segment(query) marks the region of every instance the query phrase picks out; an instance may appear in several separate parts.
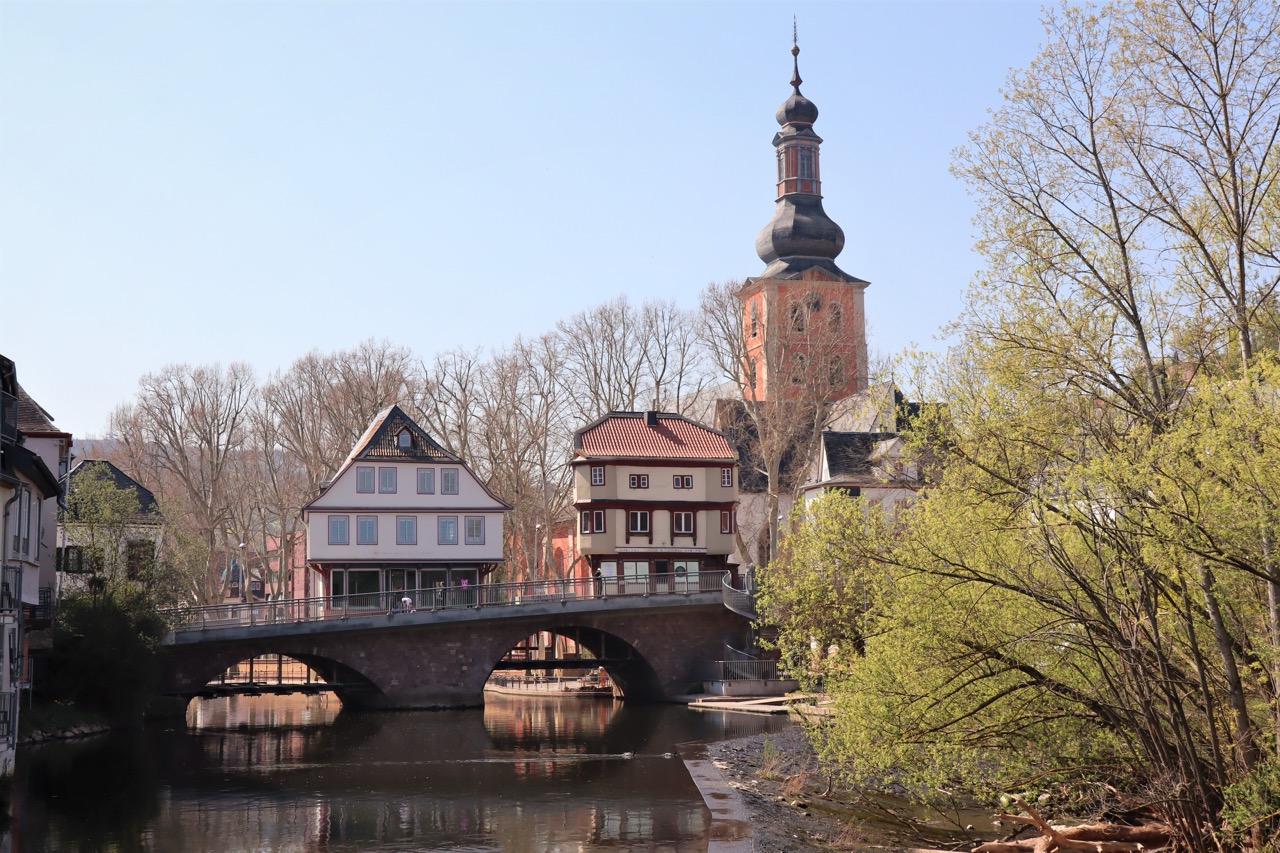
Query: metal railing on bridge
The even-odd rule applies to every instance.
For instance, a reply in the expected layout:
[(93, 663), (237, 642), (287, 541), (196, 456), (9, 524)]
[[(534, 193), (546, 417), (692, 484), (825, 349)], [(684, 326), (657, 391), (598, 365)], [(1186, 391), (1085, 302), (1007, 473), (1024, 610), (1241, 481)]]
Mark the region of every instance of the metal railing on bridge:
[(514, 608), (549, 602), (661, 596), (685, 596), (696, 593), (715, 593), (731, 588), (723, 580), (728, 572), (714, 571), (688, 575), (651, 575), (643, 577), (621, 577), (451, 586), (426, 589), (353, 594), (315, 598), (251, 602), (237, 602), (197, 607), (175, 608), (162, 611), (174, 630), (324, 621), (379, 614), (412, 613), (418, 614), (491, 607)]

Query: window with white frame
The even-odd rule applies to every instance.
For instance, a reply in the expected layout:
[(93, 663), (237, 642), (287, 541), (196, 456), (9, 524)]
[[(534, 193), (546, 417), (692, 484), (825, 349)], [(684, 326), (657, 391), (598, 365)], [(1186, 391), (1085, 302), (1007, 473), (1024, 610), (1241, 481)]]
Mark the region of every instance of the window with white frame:
[(407, 428), (402, 428), (398, 434), (397, 439), (398, 448), (407, 449), (412, 447), (412, 436), (410, 430)]
[(435, 490), (435, 470), (430, 468), (417, 468), (417, 494), (434, 494)]
[(458, 544), (458, 521), (457, 517), (451, 516), (442, 516), (438, 518), (438, 544), (443, 545), (454, 545)]
[(693, 479), (692, 475), (673, 475), (673, 487), (676, 489), (693, 489)]
[(349, 544), (349, 517), (345, 515), (332, 515), (328, 517), (328, 544), (333, 545), (345, 545)]
[(734, 478), (734, 469), (731, 467), (722, 467), (721, 472), (721, 483), (722, 487), (732, 487)]
[(21, 536), (21, 554), (28, 559), (31, 557), (31, 530), (33, 526), (32, 495), (30, 488), (24, 486), (21, 502), (22, 507), (20, 528)]
[(629, 532), (645, 534), (649, 533), (650, 529), (650, 511), (629, 511), (628, 515), (629, 521)]
[(694, 513), (690, 511), (678, 511), (672, 513), (672, 532), (676, 535), (692, 535), (694, 532)]
[(455, 495), (459, 494), (459, 470), (456, 468), (442, 468), (440, 474), (441, 494), (450, 495)]
[(591, 466), (590, 473), (590, 482), (592, 486), (601, 486), (605, 485), (605, 470), (604, 466)]
[(720, 513), (720, 532), (724, 534), (732, 533), (736, 531), (736, 516), (734, 510), (722, 510)]
[(629, 582), (644, 582), (649, 574), (649, 563), (646, 559), (645, 561), (623, 561), (621, 568), (624, 579)]
[(603, 510), (592, 510), (592, 517), (594, 532), (598, 533), (602, 533), (606, 532), (606, 512)]
[(396, 526), (397, 532), (397, 545), (416, 545), (418, 540), (417, 537), (417, 524), (418, 520), (416, 516), (397, 516)]
[(357, 545), (376, 545), (378, 542), (378, 518), (375, 516), (357, 516)]
[(646, 474), (633, 474), (629, 476), (629, 485), (631, 489), (649, 489), (649, 476)]
[(580, 533), (587, 534), (592, 533), (591, 518), (591, 512), (588, 510), (584, 510), (580, 512)]
[(375, 468), (371, 466), (361, 466), (357, 468), (357, 493), (374, 493), (375, 489)]
[(23, 491), (29, 487), (21, 486), (17, 487), (18, 499), (13, 506), (15, 506), (14, 513), (11, 517), (13, 521), (12, 550), (15, 556), (21, 554), (21, 527), (23, 520), (23, 504), (21, 497)]
[(465, 518), (465, 541), (467, 545), (481, 545), (485, 544), (485, 518), (482, 516), (469, 516)]
[(605, 532), (605, 511), (601, 510), (582, 510), (580, 518), (580, 532), (585, 534)]
[(379, 493), (388, 494), (393, 494), (397, 492), (397, 467), (379, 467)]

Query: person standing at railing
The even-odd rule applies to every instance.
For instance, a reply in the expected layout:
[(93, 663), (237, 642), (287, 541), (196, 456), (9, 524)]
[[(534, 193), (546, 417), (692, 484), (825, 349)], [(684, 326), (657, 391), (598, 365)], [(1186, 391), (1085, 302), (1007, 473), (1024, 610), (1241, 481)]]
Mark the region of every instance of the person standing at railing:
[(436, 609), (443, 608), (445, 603), (445, 584), (443, 580), (437, 583), (435, 590), (435, 605)]
[(603, 576), (602, 571), (598, 566), (593, 573), (594, 595), (593, 597), (598, 598), (602, 597), (603, 593)]
[(402, 608), (403, 612), (408, 613), (417, 612), (414, 608), (412, 599), (407, 592), (401, 600)]

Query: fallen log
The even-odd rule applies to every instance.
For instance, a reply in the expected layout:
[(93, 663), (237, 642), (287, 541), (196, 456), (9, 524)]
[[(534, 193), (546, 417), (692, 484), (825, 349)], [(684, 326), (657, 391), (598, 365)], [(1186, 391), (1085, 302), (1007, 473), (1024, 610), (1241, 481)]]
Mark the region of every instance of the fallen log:
[(1101, 823), (1067, 827), (1051, 825), (1033, 808), (1018, 797), (1014, 802), (1026, 814), (996, 813), (995, 819), (1030, 825), (1040, 830), (1040, 836), (1021, 840), (987, 842), (974, 848), (972, 853), (1057, 853), (1061, 851), (1090, 851), (1094, 853), (1150, 853), (1172, 847), (1173, 841), (1169, 826), (1159, 823), (1151, 823), (1135, 826)]

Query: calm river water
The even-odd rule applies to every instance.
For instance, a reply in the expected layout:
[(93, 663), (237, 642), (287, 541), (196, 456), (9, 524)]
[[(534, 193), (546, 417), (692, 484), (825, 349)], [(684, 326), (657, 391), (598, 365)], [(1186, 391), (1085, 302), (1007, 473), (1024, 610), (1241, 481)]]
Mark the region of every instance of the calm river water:
[(679, 706), (631, 706), (606, 698), (510, 697), (489, 695), (484, 710), (348, 714), (330, 697), (261, 697), (193, 701), (186, 726), (33, 747), (20, 750), (9, 839), (13, 853), (280, 853), (364, 851), (705, 851), (709, 814), (677, 753), (679, 744), (711, 741), (781, 728), (787, 721), (773, 717), (698, 712)]

